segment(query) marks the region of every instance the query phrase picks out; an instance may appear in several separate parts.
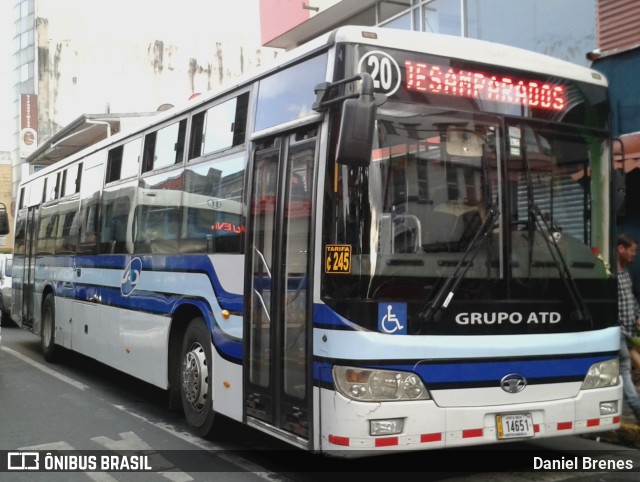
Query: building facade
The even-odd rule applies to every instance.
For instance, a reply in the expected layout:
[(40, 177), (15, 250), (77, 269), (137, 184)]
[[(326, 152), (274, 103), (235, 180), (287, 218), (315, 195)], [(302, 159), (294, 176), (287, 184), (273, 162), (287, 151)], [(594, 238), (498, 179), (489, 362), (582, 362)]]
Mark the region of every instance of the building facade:
[(13, 197), (21, 178), (53, 160), (42, 156), (44, 145), (50, 140), (65, 141), (55, 136), (80, 118), (86, 122), (75, 132), (67, 134), (67, 142), (80, 131), (92, 129), (97, 133), (89, 138), (94, 142), (123, 128), (119, 113), (125, 113), (130, 122), (133, 113), (142, 113), (141, 117), (186, 101), (194, 94), (218, 88), (276, 57), (281, 50), (261, 46), (258, 0), (227, 3), (222, 11), (216, 3), (190, 0), (159, 5), (155, 0), (97, 2), (81, 0), (13, 0), (13, 102), (12, 112), (16, 143), (10, 159)]
[(379, 26), (469, 37), (506, 44), (542, 53), (583, 65), (588, 65), (586, 53), (596, 48), (596, 0), (438, 0), (396, 0), (392, 1), (370, 0), (312, 0), (304, 2), (289, 0), (260, 0), (262, 36), (262, 43), (267, 46), (290, 49), (332, 28), (345, 24)]

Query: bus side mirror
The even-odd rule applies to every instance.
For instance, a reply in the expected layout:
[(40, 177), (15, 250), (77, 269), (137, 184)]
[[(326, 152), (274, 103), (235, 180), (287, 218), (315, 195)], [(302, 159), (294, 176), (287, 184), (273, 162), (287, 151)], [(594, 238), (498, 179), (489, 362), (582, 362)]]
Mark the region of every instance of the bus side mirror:
[(612, 139), (613, 154), (612, 185), (613, 193), (614, 211), (617, 216), (624, 216), (625, 212), (626, 190), (625, 159), (625, 148), (624, 143), (620, 137)]
[(620, 169), (613, 169), (613, 180), (614, 202), (614, 212), (619, 216), (623, 216), (625, 212), (626, 190), (626, 181), (624, 171)]
[(373, 81), (368, 74), (362, 73), (362, 91), (358, 98), (345, 100), (342, 109), (342, 115), (336, 157), (336, 163), (354, 167), (365, 167), (369, 166), (371, 159), (375, 129), (376, 107), (373, 90)]
[(8, 215), (6, 207), (4, 204), (0, 203), (0, 235), (6, 235), (10, 233)]

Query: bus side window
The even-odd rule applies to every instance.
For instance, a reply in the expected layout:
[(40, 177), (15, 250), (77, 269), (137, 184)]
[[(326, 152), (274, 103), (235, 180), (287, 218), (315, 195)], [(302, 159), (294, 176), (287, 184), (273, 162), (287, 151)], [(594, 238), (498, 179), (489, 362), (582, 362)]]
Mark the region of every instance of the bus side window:
[(139, 205), (136, 207), (137, 233), (135, 248), (135, 253), (153, 253), (157, 254), (170, 253), (175, 253), (178, 249), (178, 232), (180, 224), (179, 219), (180, 211), (178, 206), (147, 206)]
[(179, 234), (181, 225), (180, 221), (182, 196), (182, 190), (184, 175), (182, 167), (143, 177), (138, 184), (135, 201), (135, 213), (130, 221), (133, 225), (132, 230), (132, 238), (134, 242), (134, 253), (140, 253), (173, 254), (178, 252)]
[(105, 151), (100, 151), (85, 159), (83, 163), (83, 171), (78, 173), (84, 181), (80, 184), (80, 210), (78, 216), (78, 240), (76, 248), (78, 253), (91, 254), (97, 252), (97, 237), (98, 209), (100, 197), (100, 191), (103, 183)]
[(16, 221), (15, 226), (14, 253), (23, 255), (25, 254), (26, 240), (26, 224), (27, 210), (25, 209), (18, 212)]
[(120, 179), (120, 175), (122, 163), (123, 151), (124, 150), (123, 146), (118, 146), (118, 147), (111, 149), (108, 154), (107, 171), (106, 183), (108, 183)]
[(100, 228), (100, 241), (99, 252), (106, 254), (115, 254), (130, 253), (131, 251), (127, 243), (128, 239), (127, 232), (131, 221), (129, 217), (134, 200), (136, 188), (135, 189), (135, 182), (104, 189), (102, 197), (102, 202), (100, 216), (101, 221)]
[(191, 138), (189, 149), (189, 160), (240, 145), (245, 142), (249, 94), (243, 93), (237, 97), (228, 100), (214, 106), (205, 111), (197, 113), (192, 117)]
[(78, 205), (78, 201), (76, 198), (75, 202), (69, 203), (65, 205), (61, 205), (59, 215), (60, 217), (58, 231), (59, 229), (59, 238), (56, 247), (56, 252), (65, 253), (74, 253), (76, 249), (77, 227)]
[(187, 121), (186, 119), (162, 128), (145, 136), (145, 140), (143, 156), (143, 172), (147, 172), (151, 170), (155, 170), (181, 163), (183, 159)]
[(51, 238), (52, 233), (55, 232), (55, 225), (57, 217), (54, 213), (52, 216), (52, 206), (42, 208), (37, 234), (36, 245), (36, 254), (54, 254), (49, 249), (48, 244)]
[(128, 178), (138, 174), (140, 151), (142, 139), (136, 138), (124, 144), (111, 149), (108, 154), (106, 183)]
[(192, 120), (190, 142), (188, 156), (189, 160), (200, 157), (202, 154), (202, 143), (204, 135), (204, 124), (206, 116), (206, 111), (204, 111), (193, 115)]
[(244, 170), (244, 153), (232, 156), (196, 165), (185, 171), (185, 182), (183, 195), (182, 232), (180, 251), (184, 253), (242, 253), (245, 229), (245, 220), (242, 205)]

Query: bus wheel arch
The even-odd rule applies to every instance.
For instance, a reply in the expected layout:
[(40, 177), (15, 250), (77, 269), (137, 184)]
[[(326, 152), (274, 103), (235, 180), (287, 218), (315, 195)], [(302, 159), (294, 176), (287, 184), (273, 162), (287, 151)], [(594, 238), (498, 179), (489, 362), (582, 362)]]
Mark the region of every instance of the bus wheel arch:
[(55, 297), (53, 291), (50, 289), (43, 292), (43, 299), (41, 313), (41, 325), (40, 329), (41, 341), (41, 349), (45, 360), (53, 363), (57, 361), (59, 357), (60, 348), (55, 343)]

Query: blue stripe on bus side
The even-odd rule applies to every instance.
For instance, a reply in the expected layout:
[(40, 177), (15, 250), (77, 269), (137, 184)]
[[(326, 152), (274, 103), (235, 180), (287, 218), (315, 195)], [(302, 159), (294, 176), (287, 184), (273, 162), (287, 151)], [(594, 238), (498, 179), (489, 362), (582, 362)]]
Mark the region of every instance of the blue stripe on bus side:
[[(223, 288), (210, 260), (208, 255), (104, 255), (93, 256), (75, 257), (75, 268), (107, 269), (123, 271), (132, 258), (137, 257), (142, 261), (142, 272), (149, 271), (158, 272), (201, 273), (206, 274), (211, 283), (221, 308), (239, 312), (243, 310), (243, 299), (242, 294), (229, 293)], [(167, 294), (172, 290), (168, 285)]]
[[(135, 290), (128, 296), (123, 296), (119, 287), (93, 284), (84, 284), (74, 281), (73, 295), (62, 282), (56, 283), (57, 297), (74, 297), (82, 302), (87, 298), (80, 294), (84, 292), (95, 293), (97, 289), (101, 298), (101, 304), (123, 309), (141, 311), (158, 315), (170, 315), (182, 304), (186, 302), (197, 305), (205, 317), (207, 323), (211, 328), (213, 343), (220, 356), (231, 362), (241, 364), (243, 356), (243, 345), (241, 340), (229, 336), (222, 331), (215, 322), (210, 302), (203, 298), (171, 293), (171, 286), (167, 284), (167, 291), (163, 293), (140, 290)], [(161, 256), (141, 256), (143, 271), (154, 272), (204, 273), (210, 281), (221, 309), (242, 313), (243, 307), (242, 295), (229, 293), (224, 290), (207, 255)], [(102, 255), (75, 258), (75, 268), (123, 271), (133, 256), (127, 255)], [(47, 257), (47, 270), (69, 269), (69, 260), (58, 257)], [(199, 269), (194, 269), (194, 264)]]
[(315, 328), (320, 328), (338, 330), (348, 330), (359, 331), (363, 329), (361, 327), (338, 314), (327, 306), (323, 304), (314, 304), (313, 309), (313, 324)]
[(227, 361), (241, 365), (243, 360), (243, 343), (239, 340), (230, 338), (216, 326), (212, 332), (213, 344), (219, 355)]
[[(613, 358), (616, 353), (598, 355), (580, 356), (555, 360), (552, 356), (533, 359), (485, 360), (478, 360), (452, 363), (425, 361), (414, 361), (407, 363), (396, 363), (387, 365), (376, 363), (365, 365), (361, 362), (357, 363), (357, 368), (383, 369), (417, 373), (429, 389), (460, 388), (474, 386), (498, 386), (500, 380), (506, 375), (512, 373), (517, 373), (526, 377), (529, 384), (544, 383), (557, 383), (571, 380), (578, 381), (584, 378), (592, 364)], [(332, 371), (333, 364), (325, 361), (315, 361), (313, 367), (314, 381), (321, 386), (333, 386)], [(354, 366), (347, 360), (340, 360), (337, 364), (345, 366)]]
[(222, 331), (215, 322), (210, 306), (207, 300), (175, 295), (162, 295), (157, 293), (139, 292), (135, 296), (123, 297), (117, 289), (101, 286), (100, 293), (102, 298), (101, 304), (128, 310), (142, 311), (156, 315), (169, 315), (182, 304), (189, 303), (197, 306), (203, 314), (212, 334), (213, 345), (221, 357), (233, 363), (241, 364), (243, 356), (243, 345), (241, 340), (229, 336)]

